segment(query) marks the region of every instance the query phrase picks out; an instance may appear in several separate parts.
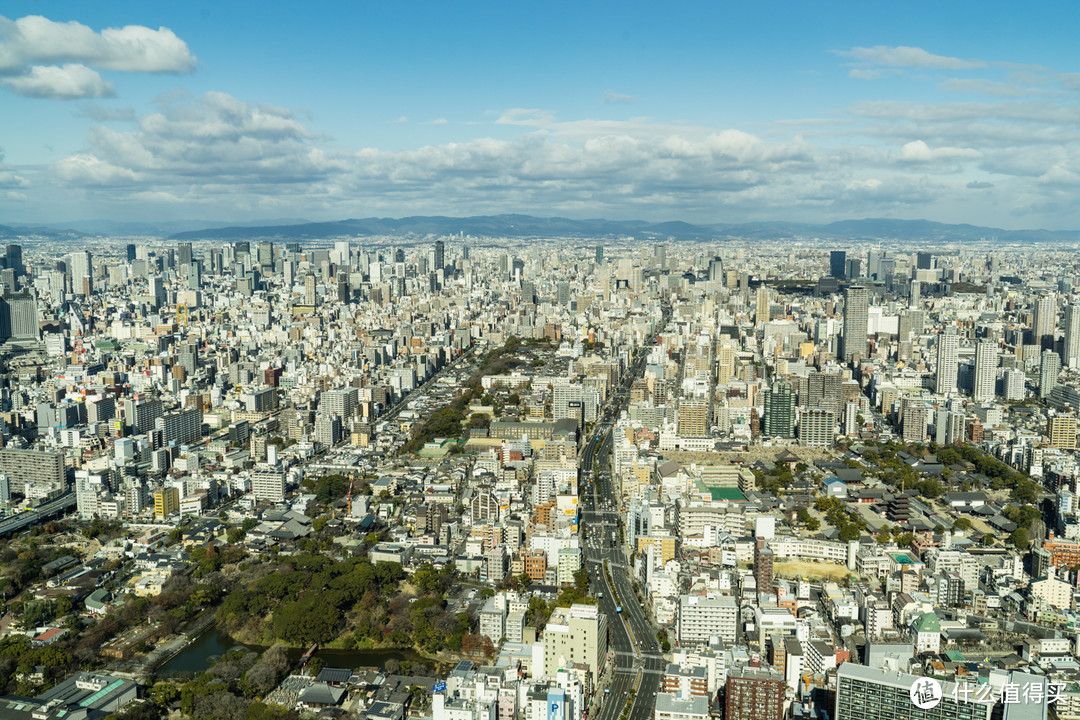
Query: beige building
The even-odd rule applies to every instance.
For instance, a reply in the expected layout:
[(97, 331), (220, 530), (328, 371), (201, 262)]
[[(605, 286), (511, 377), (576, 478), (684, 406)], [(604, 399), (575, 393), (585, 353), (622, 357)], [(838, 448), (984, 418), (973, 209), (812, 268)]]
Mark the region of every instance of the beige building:
[(1057, 415), (1049, 420), (1048, 427), (1048, 433), (1050, 448), (1076, 450), (1077, 426), (1077, 417), (1070, 415)]
[(608, 647), (607, 617), (594, 605), (575, 604), (568, 608), (557, 608), (550, 617), (543, 634), (544, 661), (544, 673), (552, 677), (558, 669), (580, 663), (588, 665), (595, 684), (606, 659)]

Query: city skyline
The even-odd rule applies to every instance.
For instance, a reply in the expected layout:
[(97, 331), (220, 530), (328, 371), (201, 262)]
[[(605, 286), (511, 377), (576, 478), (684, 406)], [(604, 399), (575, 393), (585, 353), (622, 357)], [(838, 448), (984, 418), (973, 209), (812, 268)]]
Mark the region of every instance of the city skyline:
[(269, 4), (254, 15), (239, 6), (146, 8), (129, 2), (100, 7), (52, 3), (45, 17), (30, 3), (11, 3), (0, 20), (0, 88), (5, 104), (0, 162), (0, 216), (7, 222), (46, 223), (91, 219), (239, 221), (513, 213), (707, 223), (770, 220), (821, 222), (857, 217), (915, 218), (1007, 228), (1076, 229), (1080, 137), (1072, 127), (1080, 78), (1071, 64), (1069, 8), (1024, 9), (966, 3), (936, 9), (933, 25), (908, 7), (825, 11), (791, 3), (766, 10), (687, 5), (675, 9), (634, 6), (615, 17), (600, 5), (550, 7), (544, 12), (484, 5), (306, 8)]

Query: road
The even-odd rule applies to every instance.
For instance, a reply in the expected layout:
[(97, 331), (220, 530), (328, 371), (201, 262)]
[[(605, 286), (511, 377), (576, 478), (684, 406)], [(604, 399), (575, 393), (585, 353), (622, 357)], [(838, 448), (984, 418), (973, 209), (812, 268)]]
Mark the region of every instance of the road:
[[(660, 652), (651, 620), (634, 593), (626, 556), (619, 543), (619, 523), (621, 515), (621, 500), (616, 496), (607, 462), (612, 449), (612, 426), (628, 398), (630, 385), (643, 373), (647, 353), (656, 339), (655, 333), (640, 351), (626, 373), (622, 382), (605, 404), (595, 431), (586, 443), (580, 459), (583, 480), (580, 490), (582, 509), (581, 527), (585, 529), (584, 550), (586, 565), (591, 574), (591, 590), (608, 619), (609, 633), (609, 653), (614, 659), (613, 671), (606, 692), (601, 694), (602, 703), (597, 720), (617, 720), (634, 692), (628, 720), (650, 720), (654, 713), (656, 694), (667, 661)], [(665, 328), (671, 312), (665, 307), (664, 318), (658, 333)], [(621, 613), (616, 611), (615, 595), (623, 607)]]

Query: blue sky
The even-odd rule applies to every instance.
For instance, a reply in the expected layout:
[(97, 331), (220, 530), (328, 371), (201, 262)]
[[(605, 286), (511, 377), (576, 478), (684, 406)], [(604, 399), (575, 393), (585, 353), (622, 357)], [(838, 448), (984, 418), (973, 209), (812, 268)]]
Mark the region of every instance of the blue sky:
[(1080, 66), (1072, 49), (1077, 10), (1064, 4), (1026, 9), (1010, 3), (681, 3), (669, 8), (656, 3), (47, 3), (7, 2), (0, 11), (0, 222), (57, 222), (93, 218), (128, 220), (310, 218), (521, 212), (543, 215), (727, 222), (754, 220), (822, 221), (877, 216), (1021, 227), (1080, 228)]

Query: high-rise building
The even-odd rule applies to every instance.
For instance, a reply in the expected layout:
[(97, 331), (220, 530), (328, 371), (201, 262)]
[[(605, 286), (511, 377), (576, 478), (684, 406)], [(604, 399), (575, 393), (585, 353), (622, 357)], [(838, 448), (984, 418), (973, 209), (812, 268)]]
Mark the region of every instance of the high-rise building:
[(174, 486), (158, 488), (153, 494), (154, 506), (154, 512), (155, 518), (160, 519), (166, 518), (173, 513), (178, 511), (180, 507), (180, 500), (178, 488)]
[(445, 243), (441, 240), (437, 240), (434, 245), (434, 266), (435, 270), (444, 269), (445, 267)]
[(909, 305), (912, 307), (916, 307), (919, 305), (921, 297), (921, 284), (919, 280), (913, 279), (910, 281), (909, 292)]
[[(958, 691), (954, 683), (941, 683), (931, 678), (878, 668), (869, 667), (852, 662), (843, 662), (837, 670), (837, 685), (833, 720), (894, 720), (899, 717), (908, 720), (991, 720), (997, 702), (992, 697)], [(912, 698), (919, 698), (918, 705)]]
[(709, 261), (708, 270), (708, 282), (724, 282), (725, 278), (722, 259), (718, 257), (714, 257)]
[(756, 300), (756, 310), (755, 321), (756, 325), (760, 326), (771, 319), (770, 316), (769, 293), (768, 287), (763, 283), (758, 288)]
[(1074, 450), (1077, 446), (1077, 418), (1073, 415), (1059, 415), (1050, 418), (1048, 425), (1048, 435), (1050, 447), (1060, 449)]
[(594, 260), (597, 265), (603, 263), (604, 257), (604, 247), (601, 245), (597, 245), (595, 251)]
[(844, 292), (845, 298), (843, 337), (843, 361), (848, 362), (867, 358), (867, 338), (869, 307), (869, 292), (865, 286), (848, 286)]
[(180, 242), (178, 245), (178, 264), (181, 266), (189, 265), (191, 263), (193, 255), (193, 248), (191, 242)]
[(708, 406), (706, 401), (685, 399), (679, 402), (678, 429), (678, 435), (686, 437), (702, 437), (708, 435)]
[(92, 255), (87, 251), (78, 251), (71, 254), (71, 267), (72, 289), (75, 294), (89, 297), (93, 292), (93, 278)]
[(285, 474), (280, 464), (258, 463), (252, 471), (252, 492), (256, 501), (277, 502), (284, 500), (286, 487)]
[(976, 345), (975, 364), (975, 372), (973, 392), (973, 398), (977, 403), (994, 399), (998, 361), (998, 346), (994, 341), (983, 340)]
[(837, 279), (845, 279), (846, 268), (846, 251), (834, 251), (830, 251), (830, 276)]
[(304, 279), (304, 297), (305, 305), (311, 307), (315, 306), (317, 301), (316, 286), (316, 279), (314, 274), (308, 273)]
[(1074, 369), (1080, 366), (1080, 306), (1074, 303), (1066, 306), (1065, 317), (1064, 340), (1062, 362), (1064, 367)]
[(1033, 330), (1033, 344), (1046, 348), (1053, 348), (1053, 337), (1056, 326), (1056, 300), (1054, 294), (1039, 296), (1035, 303)]
[(918, 252), (916, 259), (916, 269), (921, 270), (928, 270), (933, 269), (935, 265), (933, 253), (927, 252)]
[(902, 431), (904, 442), (911, 442), (920, 443), (925, 442), (928, 422), (928, 409), (926, 403), (920, 398), (904, 398), (902, 409)]
[(940, 394), (955, 393), (957, 389), (958, 369), (958, 337), (954, 326), (950, 325), (938, 336), (938, 343), (936, 377), (936, 392)]
[(592, 683), (596, 682), (607, 659), (608, 643), (608, 631), (607, 616), (594, 605), (574, 604), (568, 608), (557, 608), (552, 614), (543, 634), (544, 670), (553, 674), (556, 669), (578, 663), (586, 663), (592, 676)]
[(1005, 400), (1012, 401), (1023, 400), (1025, 396), (1025, 386), (1026, 376), (1024, 371), (1018, 368), (1014, 368), (1005, 371), (1003, 374), (1003, 396)]
[(17, 277), (25, 274), (25, 268), (23, 264), (22, 253), (22, 249), (21, 245), (16, 244), (6, 245), (5, 260), (5, 267), (14, 271)]
[(724, 696), (724, 720), (783, 720), (787, 687), (785, 679), (777, 669), (770, 667), (758, 667), (740, 666), (728, 670)]
[(834, 416), (832, 411), (822, 408), (806, 408), (800, 413), (798, 432), (800, 445), (816, 447), (831, 447), (834, 437)]
[(1061, 370), (1061, 364), (1060, 357), (1051, 350), (1044, 350), (1040, 358), (1039, 391), (1040, 398), (1047, 398), (1057, 384), (1057, 380)]
[(712, 637), (718, 637), (725, 642), (734, 643), (737, 634), (739, 606), (735, 598), (729, 595), (710, 597), (695, 595), (681, 595), (679, 602), (679, 610), (677, 618), (677, 634), (680, 647), (693, 648), (707, 645)]
[(771, 437), (794, 438), (795, 402), (795, 397), (790, 383), (781, 381), (776, 383), (764, 393), (764, 435)]
[(133, 244), (127, 244), (125, 250), (126, 248), (126, 258), (127, 262), (133, 262), (136, 258), (136, 246)]
[(653, 256), (656, 268), (660, 270), (667, 270), (667, 262), (666, 255), (667, 245), (663, 243), (659, 243), (654, 246)]
[(754, 558), (754, 575), (758, 593), (773, 593), (774, 552), (769, 546), (766, 538), (760, 537), (756, 539)]

